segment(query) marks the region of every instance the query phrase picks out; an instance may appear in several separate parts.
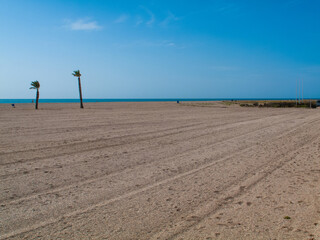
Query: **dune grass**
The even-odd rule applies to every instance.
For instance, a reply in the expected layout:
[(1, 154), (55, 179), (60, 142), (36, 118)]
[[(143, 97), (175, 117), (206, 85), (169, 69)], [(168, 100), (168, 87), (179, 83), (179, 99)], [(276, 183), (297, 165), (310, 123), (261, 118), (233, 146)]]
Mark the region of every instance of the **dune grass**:
[(300, 108), (316, 108), (316, 100), (306, 100), (298, 102), (298, 103), (294, 100), (270, 100), (252, 101), (248, 101), (242, 100), (240, 101), (224, 101), (225, 105), (237, 104), (242, 107), (264, 107), (283, 108), (291, 108), (295, 107)]

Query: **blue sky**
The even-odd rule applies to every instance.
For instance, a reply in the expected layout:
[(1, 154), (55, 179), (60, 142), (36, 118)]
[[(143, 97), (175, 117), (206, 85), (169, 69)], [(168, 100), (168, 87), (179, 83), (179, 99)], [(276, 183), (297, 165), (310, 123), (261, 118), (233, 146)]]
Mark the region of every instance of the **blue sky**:
[(80, 69), (82, 76), (83, 98), (295, 98), (297, 79), (304, 79), (304, 97), (320, 98), (320, 1), (284, 0), (275, 1), (237, 0), (204, 0), (200, 1), (176, 0), (121, 0), (97, 0), (93, 1), (75, 0), (0, 0), (0, 98), (34, 98), (35, 92), (29, 89), (31, 81), (37, 80), (41, 83), (40, 98), (78, 98), (78, 90), (77, 79), (71, 75), (72, 71)]

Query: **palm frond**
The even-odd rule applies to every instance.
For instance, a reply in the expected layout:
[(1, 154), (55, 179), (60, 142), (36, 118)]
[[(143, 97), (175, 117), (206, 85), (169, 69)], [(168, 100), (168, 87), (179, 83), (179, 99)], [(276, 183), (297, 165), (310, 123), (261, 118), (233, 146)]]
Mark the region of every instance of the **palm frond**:
[(30, 89), (39, 89), (40, 87), (40, 83), (37, 81), (32, 81), (31, 84), (32, 88), (31, 86)]
[(80, 71), (81, 70), (77, 70), (73, 72), (72, 75), (76, 77), (80, 77), (81, 76)]

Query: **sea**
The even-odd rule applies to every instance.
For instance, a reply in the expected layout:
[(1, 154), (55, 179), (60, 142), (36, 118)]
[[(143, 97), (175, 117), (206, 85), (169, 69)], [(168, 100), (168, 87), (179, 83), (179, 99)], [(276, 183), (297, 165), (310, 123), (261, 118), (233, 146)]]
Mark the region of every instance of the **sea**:
[[(284, 99), (268, 98), (270, 99), (252, 98), (245, 99), (243, 98), (190, 98), (138, 98), (140, 99), (129, 98), (127, 99), (125, 98), (121, 99), (83, 99), (83, 102), (173, 102), (180, 101), (178, 102), (189, 101), (221, 101), (242, 100), (253, 100), (251, 101), (258, 100), (296, 100), (294, 99), (287, 99), (289, 98)], [(79, 99), (39, 99), (39, 103), (74, 103), (79, 102)], [(26, 103), (30, 103), (35, 102), (35, 99), (0, 99), (0, 104), (11, 104)]]

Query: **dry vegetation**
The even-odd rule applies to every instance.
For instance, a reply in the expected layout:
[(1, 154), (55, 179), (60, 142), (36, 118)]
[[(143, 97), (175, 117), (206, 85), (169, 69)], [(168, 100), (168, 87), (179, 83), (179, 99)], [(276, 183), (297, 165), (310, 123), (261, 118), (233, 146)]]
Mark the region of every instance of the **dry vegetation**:
[(284, 108), (291, 108), (295, 107), (300, 108), (316, 108), (316, 100), (308, 100), (300, 101), (300, 103), (295, 101), (296, 100), (258, 100), (260, 101), (253, 100), (247, 101), (249, 100), (236, 100), (234, 101), (224, 101), (224, 104), (229, 105), (234, 105), (234, 104), (238, 105), (242, 107), (265, 107)]

